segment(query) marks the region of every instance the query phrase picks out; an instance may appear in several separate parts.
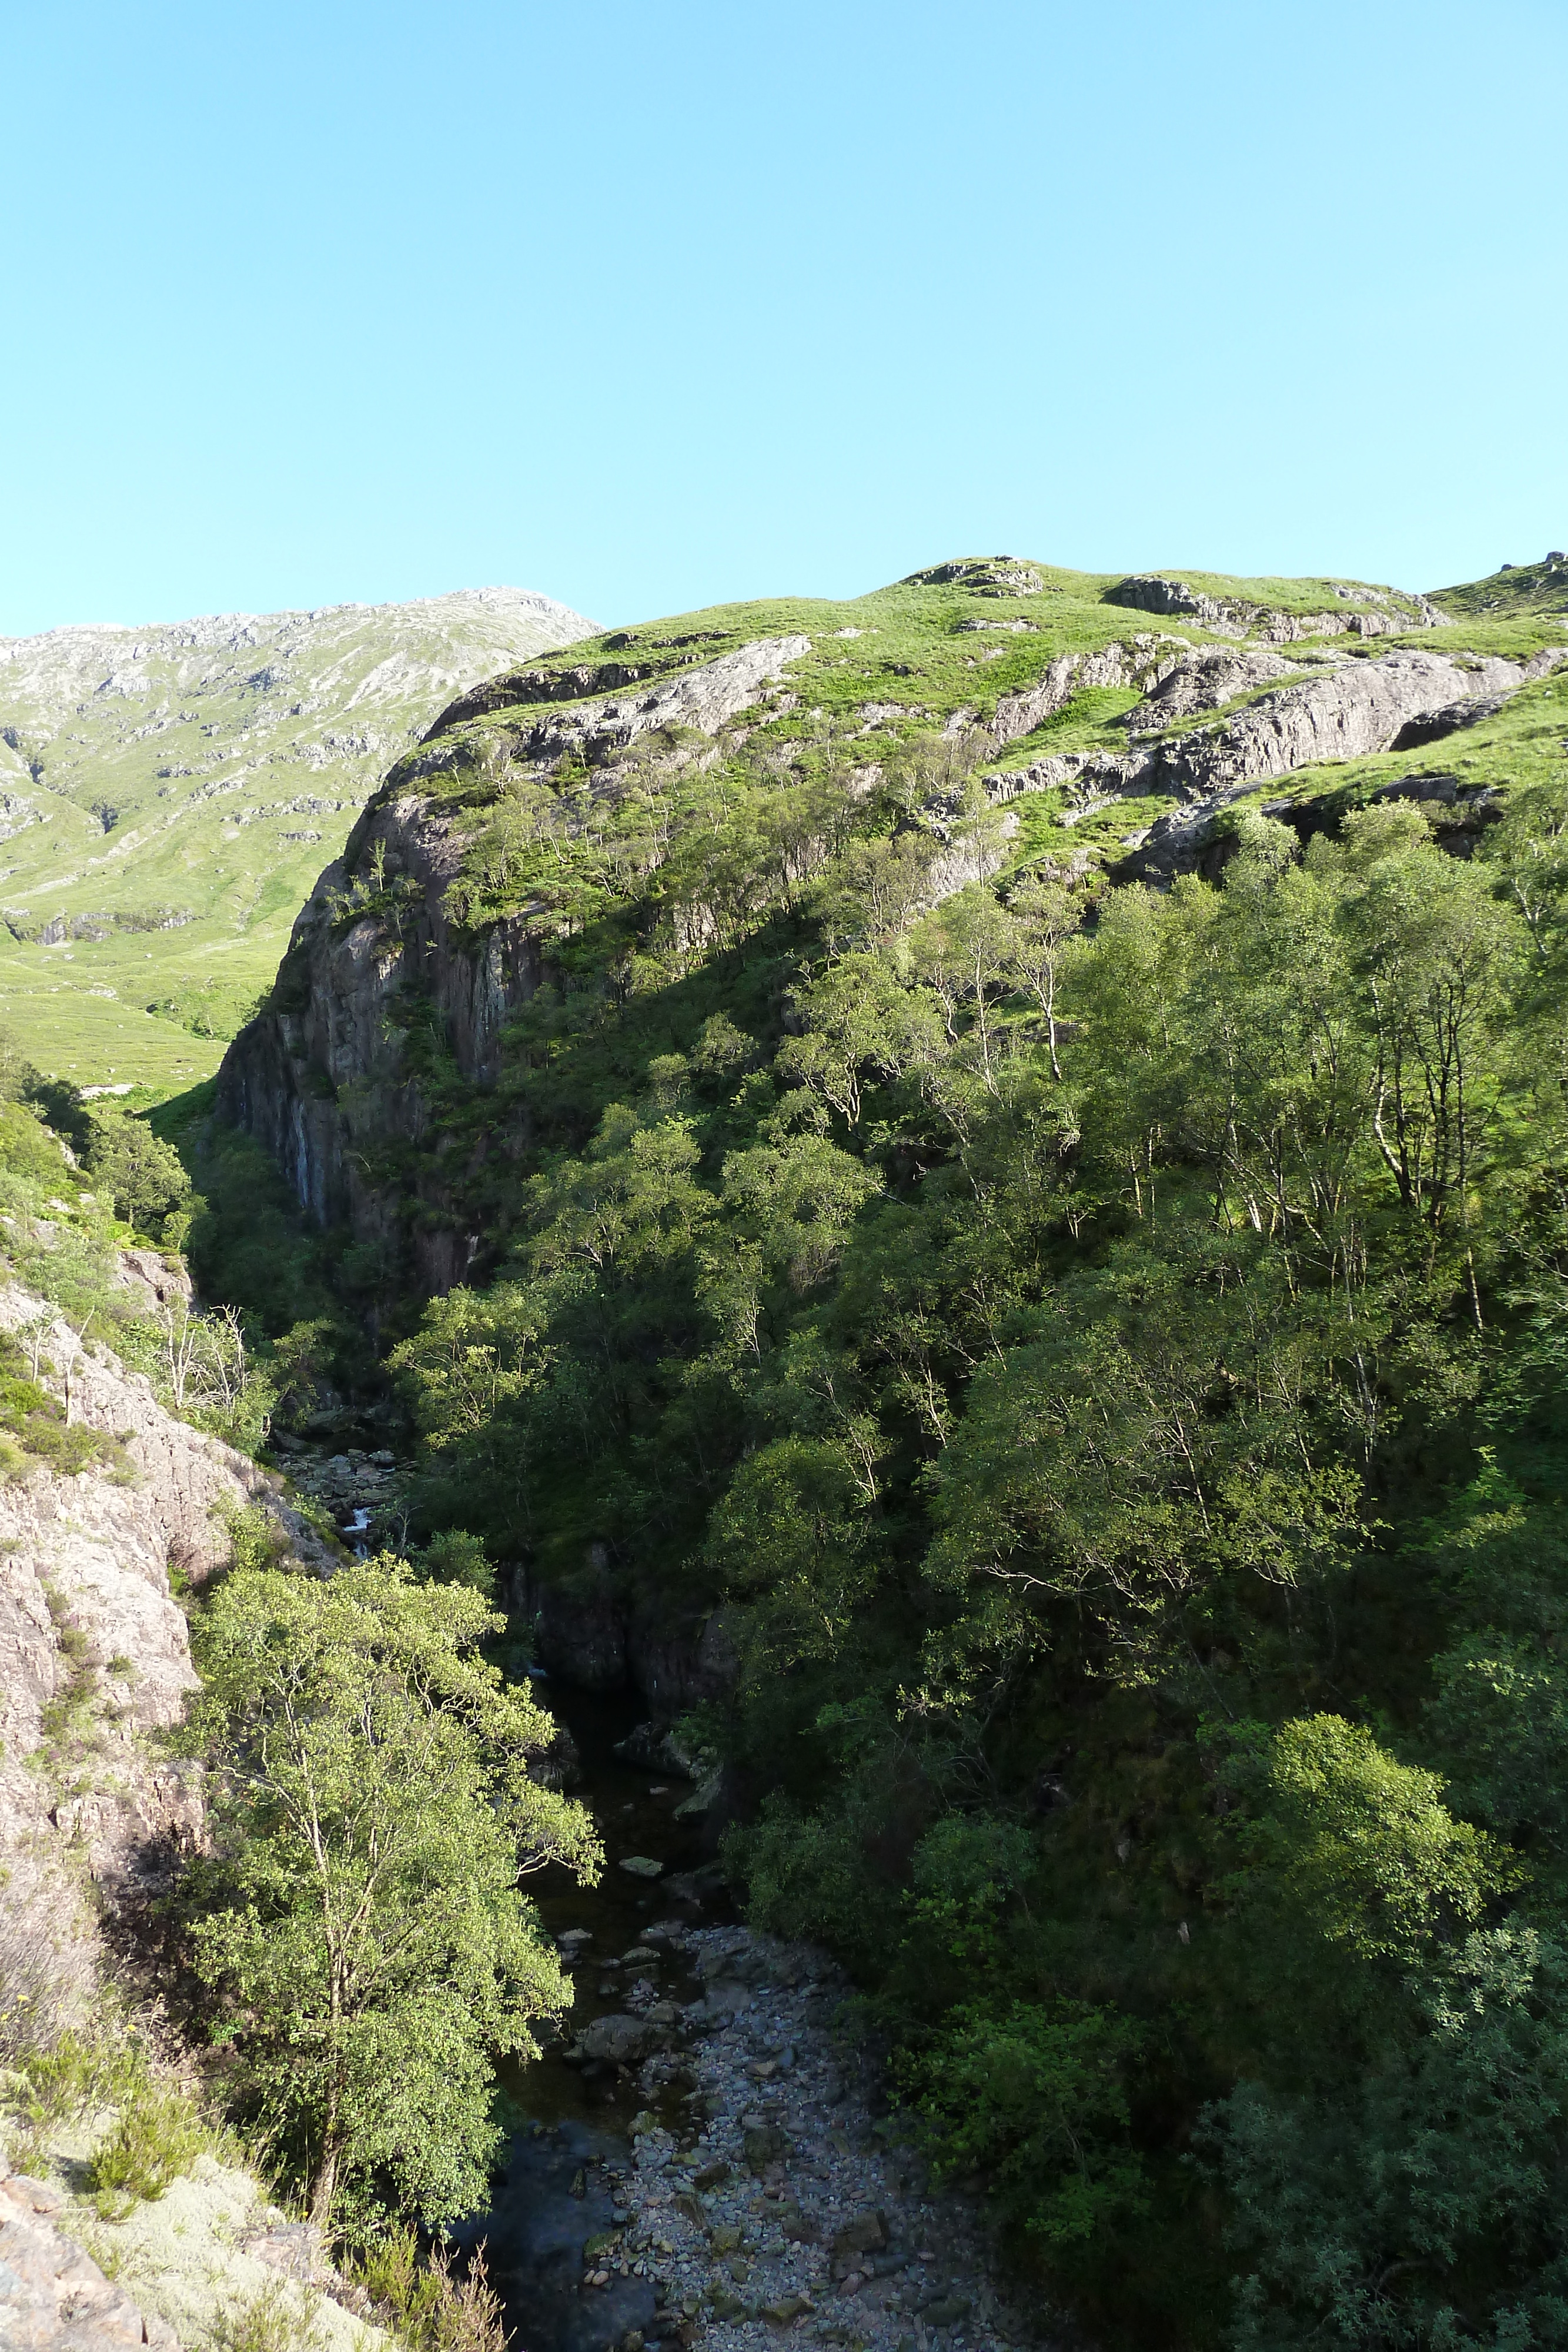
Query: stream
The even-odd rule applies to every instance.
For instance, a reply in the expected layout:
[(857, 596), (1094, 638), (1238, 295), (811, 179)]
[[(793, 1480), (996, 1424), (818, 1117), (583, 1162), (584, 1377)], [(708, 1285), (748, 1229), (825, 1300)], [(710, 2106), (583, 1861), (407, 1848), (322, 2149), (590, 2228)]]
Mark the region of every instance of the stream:
[[(565, 1869), (551, 1869), (529, 1885), (544, 1926), (562, 1947), (574, 1978), (577, 1997), (560, 2032), (533, 2066), (501, 2068), (502, 2084), (523, 2119), (512, 2135), (490, 2210), (459, 2233), (465, 2245), (485, 2242), (490, 2282), (503, 2300), (507, 2323), (527, 2352), (601, 2352), (635, 2332), (650, 2348), (662, 2340), (653, 2285), (640, 2278), (617, 2279), (589, 2300), (580, 2294), (585, 2243), (615, 2226), (612, 2191), (632, 2168), (631, 2121), (650, 2105), (631, 2071), (606, 2059), (574, 2063), (565, 2054), (593, 2019), (622, 2012), (635, 1972), (622, 1961), (644, 1933), (668, 1920), (687, 1927), (728, 1919), (732, 1912), (704, 1848), (702, 1820), (676, 1821), (674, 1809), (693, 1793), (690, 1780), (625, 1762), (612, 1752), (646, 1714), (634, 1694), (591, 1695), (540, 1678), (535, 1694), (570, 1733), (579, 1750), (582, 1772), (570, 1792), (591, 1809), (606, 1849), (606, 1869), (598, 1888), (582, 1888)], [(675, 1951), (661, 1945), (639, 1956), (635, 1973), (655, 1972), (660, 1999), (690, 2001), (703, 1986)], [(679, 2091), (672, 2089), (653, 2103), (662, 2121), (690, 2135)], [(628, 1858), (658, 1861), (664, 1874), (656, 1881), (619, 1867)]]
[[(852, 1985), (827, 1953), (737, 1923), (701, 1814), (679, 1817), (692, 1781), (616, 1752), (647, 1715), (635, 1694), (589, 1695), (538, 1673), (535, 1693), (575, 1745), (579, 1769), (569, 1792), (591, 1811), (607, 1854), (601, 1884), (585, 1890), (562, 1867), (545, 1871), (527, 1887), (574, 1981), (574, 2003), (534, 2064), (500, 2068), (510, 2130), (488, 2208), (452, 2232), (461, 2252), (481, 2247), (517, 2352), (758, 2352), (781, 2330), (803, 2344), (862, 2347), (864, 2352), (1013, 2352), (1036, 2337), (1035, 2320), (999, 2286), (983, 2211), (961, 2192), (934, 2189), (919, 2153), (892, 2116), (875, 2056), (843, 2022)], [(398, 1536), (393, 1455), (351, 1448), (328, 1458), (298, 1441), (282, 1449), (299, 1484), (330, 1507), (345, 1543), (360, 1554)]]
[[(632, 2070), (607, 2058), (570, 2060), (566, 2053), (594, 2019), (622, 2013), (637, 1976), (654, 1976), (660, 2000), (687, 2003), (703, 1992), (702, 1983), (672, 1946), (644, 1947), (632, 1969), (624, 1960), (644, 1932), (667, 1921), (682, 1930), (734, 1916), (705, 1843), (702, 1818), (677, 1821), (674, 1811), (694, 1792), (689, 1779), (626, 1762), (613, 1752), (648, 1713), (632, 1691), (599, 1695), (572, 1689), (539, 1673), (534, 1694), (572, 1737), (580, 1768), (568, 1792), (591, 1811), (606, 1850), (606, 1869), (597, 1888), (581, 1888), (566, 1868), (549, 1868), (527, 1885), (574, 1979), (575, 2002), (536, 2063), (497, 2069), (516, 2121), (489, 2210), (453, 2231), (465, 2252), (484, 2244), (490, 2284), (502, 2298), (507, 2325), (526, 2352), (601, 2352), (634, 2333), (650, 2351), (663, 2340), (653, 2284), (643, 2278), (612, 2276), (601, 2292), (583, 2297), (584, 2246), (614, 2226), (613, 2192), (632, 2170), (632, 2120), (651, 2107)], [(290, 1476), (330, 1509), (343, 1543), (359, 1558), (395, 1534), (396, 1473), (392, 1453), (350, 1446), (339, 1453), (286, 1438), (279, 1450)], [(693, 2129), (677, 2087), (653, 2095), (660, 2120), (689, 2138)], [(619, 1866), (629, 1858), (660, 1864), (657, 1874), (638, 1874)], [(674, 2311), (664, 2340), (674, 2340)]]

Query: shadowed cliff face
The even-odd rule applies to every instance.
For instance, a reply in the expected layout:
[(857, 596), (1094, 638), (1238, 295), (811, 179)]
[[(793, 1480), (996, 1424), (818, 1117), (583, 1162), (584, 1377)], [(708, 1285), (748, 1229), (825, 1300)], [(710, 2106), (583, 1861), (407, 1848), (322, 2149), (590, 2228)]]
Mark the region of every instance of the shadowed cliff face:
[[(450, 921), (443, 901), (461, 859), (452, 820), (415, 794), (376, 808), (356, 830), (349, 854), (359, 871), (379, 856), (394, 903), (357, 916), (337, 912), (349, 880), (349, 861), (338, 860), (325, 871), (298, 920), (271, 1007), (232, 1046), (221, 1072), (219, 1101), (223, 1116), (257, 1138), (276, 1159), (301, 1204), (319, 1223), (346, 1223), (360, 1238), (381, 1238), (388, 1227), (388, 1204), (364, 1168), (366, 1151), (400, 1140), (417, 1145), (425, 1132), (425, 1108), (418, 1084), (404, 1066), (408, 1023), (415, 1016), (447, 1042), (464, 1077), (480, 1087), (494, 1076), (500, 1028), (507, 1014), (534, 993), (541, 974), (540, 949), (524, 916), (498, 922), (477, 941)], [(441, 1292), (461, 1278), (476, 1239), (438, 1230), (417, 1237), (423, 1286)]]
[[(452, 1055), (461, 1077), (481, 1089), (497, 1076), (501, 1029), (508, 1015), (536, 992), (545, 971), (532, 903), (471, 930), (454, 919), (448, 894), (460, 873), (475, 821), (424, 793), (394, 788), (452, 769), (496, 768), (542, 789), (563, 756), (597, 773), (637, 748), (645, 767), (679, 768), (711, 758), (710, 747), (810, 648), (810, 638), (796, 635), (758, 640), (635, 693), (512, 715), (476, 746), (453, 729), (470, 715), (466, 702), (439, 719), (427, 744), (394, 770), (392, 788), (359, 822), (341, 858), (325, 870), (297, 922), (268, 1010), (236, 1039), (220, 1072), (219, 1109), (270, 1150), (304, 1208), (320, 1223), (346, 1223), (361, 1240), (388, 1239), (398, 1207), (367, 1171), (368, 1155), (425, 1140), (426, 1106), (406, 1049), (414, 1024)], [(438, 1165), (424, 1165), (417, 1182), (423, 1211), (412, 1234), (415, 1279), (425, 1291), (444, 1292), (465, 1277), (481, 1238), (443, 1220), (446, 1197)], [(537, 688), (502, 679), (494, 690), (510, 696)]]

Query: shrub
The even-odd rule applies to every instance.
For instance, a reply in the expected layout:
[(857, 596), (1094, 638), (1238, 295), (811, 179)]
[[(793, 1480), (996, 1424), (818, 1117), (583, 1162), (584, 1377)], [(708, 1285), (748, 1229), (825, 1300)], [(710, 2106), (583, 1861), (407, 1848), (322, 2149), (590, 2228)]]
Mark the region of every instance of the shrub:
[(484, 2246), (476, 2249), (465, 2276), (455, 2277), (451, 2252), (441, 2247), (434, 2249), (427, 2265), (421, 2267), (413, 2231), (393, 2231), (373, 2244), (361, 2261), (359, 2278), (378, 2305), (389, 2314), (401, 2339), (414, 2352), (505, 2352), (510, 2339), (504, 2326), (499, 2298), (489, 2286)]
[(319, 2317), (319, 2299), (307, 2288), (281, 2279), (269, 2283), (254, 2296), (231, 2303), (211, 2319), (206, 2340), (211, 2352), (325, 2352), (328, 2341)]
[(196, 2157), (208, 2146), (207, 2136), (189, 2100), (180, 2091), (160, 2088), (144, 2079), (129, 2097), (111, 2133), (95, 2152), (87, 2171), (87, 2186), (98, 2195), (101, 2210), (162, 2198), (173, 2179), (190, 2169)]

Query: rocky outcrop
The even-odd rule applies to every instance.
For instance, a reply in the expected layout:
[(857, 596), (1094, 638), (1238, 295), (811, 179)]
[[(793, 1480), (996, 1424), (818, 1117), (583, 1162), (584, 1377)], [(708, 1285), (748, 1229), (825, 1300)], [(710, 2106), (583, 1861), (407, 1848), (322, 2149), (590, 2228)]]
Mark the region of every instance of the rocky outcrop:
[(201, 1790), (195, 1769), (158, 1754), (149, 1740), (179, 1720), (194, 1681), (185, 1620), (172, 1593), (170, 1570), (197, 1581), (228, 1554), (223, 1512), (261, 1498), (282, 1515), (294, 1547), (320, 1558), (319, 1543), (283, 1505), (275, 1482), (237, 1453), (165, 1413), (143, 1375), (130, 1373), (109, 1353), (86, 1350), (71, 1329), (32, 1295), (14, 1286), (0, 1293), (0, 1328), (27, 1330), (45, 1381), (60, 1393), (68, 1369), (70, 1419), (121, 1441), (127, 1471), (93, 1468), (62, 1478), (40, 1467), (0, 1487), (0, 1972), (37, 2008), (69, 2013), (93, 1996), (99, 1911), (135, 1893), (169, 1851), (188, 1848), (201, 1830)]
[(62, 2200), (57, 2190), (26, 2175), (8, 2175), (0, 2157), (0, 2343), (34, 2352), (136, 2352), (145, 2346), (179, 2352), (175, 2328), (154, 2313), (145, 2313), (58, 2225)]
[[(523, 706), (512, 726), (495, 740), (512, 760), (547, 761), (575, 752), (592, 765), (626, 748), (639, 736), (659, 729), (687, 728), (710, 736), (757, 702), (762, 688), (781, 677), (788, 664), (810, 652), (810, 639), (803, 635), (758, 640), (716, 660), (666, 675), (642, 692), (612, 695), (564, 705)], [(455, 754), (450, 740), (461, 702), (438, 719), (426, 739), (426, 748), (402, 763), (397, 774), (408, 782), (436, 772)]]
[[(231, 1045), (219, 1076), (221, 1113), (263, 1143), (282, 1169), (301, 1205), (320, 1223), (345, 1223), (364, 1238), (384, 1238), (391, 1210), (363, 1171), (365, 1148), (422, 1139), (425, 1102), (403, 1063), (410, 1000), (450, 1043), (464, 1076), (483, 1087), (496, 1076), (503, 1023), (537, 991), (546, 969), (535, 907), (527, 905), (476, 936), (453, 919), (447, 894), (460, 872), (471, 823), (417, 789), (420, 781), (470, 756), (463, 730), (449, 726), (402, 763), (356, 829), (344, 859), (326, 868), (298, 920), (269, 1009)], [(755, 705), (810, 644), (803, 635), (761, 639), (716, 660), (667, 676), (643, 694), (541, 707), (486, 729), (486, 754), (525, 776), (542, 777), (564, 751), (579, 756), (591, 771), (659, 730), (712, 739)], [(465, 1277), (481, 1239), (445, 1220), (434, 1196), (413, 1237), (415, 1278), (426, 1291), (443, 1292)], [(378, 862), (396, 902), (355, 915), (342, 906), (350, 876)]]
[(1122, 719), (1131, 733), (1157, 731), (1184, 719), (1218, 709), (1238, 697), (1296, 674), (1302, 665), (1266, 648), (1234, 649), (1225, 646), (1202, 648), (1172, 662), (1146, 689), (1142, 701)]
[(927, 586), (957, 586), (974, 594), (1012, 597), (1030, 596), (1043, 593), (1046, 584), (1039, 569), (1024, 560), (1004, 555), (950, 560), (909, 575), (903, 584)]
[[(1068, 652), (1051, 662), (1035, 683), (1001, 697), (986, 730), (998, 750), (1033, 731), (1077, 694), (1089, 688), (1136, 687), (1146, 693), (1173, 669), (1190, 645), (1185, 637), (1141, 633), (1129, 641), (1113, 643), (1094, 652)], [(948, 721), (946, 732), (959, 732), (958, 722), (970, 723), (973, 715), (963, 711)]]
[(1448, 617), (1426, 598), (1364, 587), (1337, 586), (1333, 593), (1352, 609), (1295, 614), (1232, 598), (1214, 598), (1185, 583), (1156, 574), (1130, 575), (1103, 592), (1104, 604), (1163, 615), (1193, 618), (1204, 628), (1227, 636), (1259, 636), (1270, 642), (1290, 642), (1347, 634), (1369, 637), (1445, 625)]
[(146, 2346), (162, 2352), (225, 2346), (310, 2347), (310, 2352), (392, 2352), (392, 2338), (361, 2315), (368, 2299), (328, 2263), (317, 2231), (277, 2209), (253, 2177), (204, 2153), (157, 2199), (136, 2201), (110, 2216), (69, 2188), (96, 2134), (76, 2128), (59, 2135), (70, 2144), (53, 2152), (47, 2180), (11, 2170), (0, 2153), (0, 2344), (16, 2352), (115, 2352)]
[[(1324, 673), (1262, 696), (1228, 719), (1197, 732), (1174, 736), (1129, 753), (1059, 754), (985, 779), (991, 800), (1003, 803), (1030, 792), (1067, 785), (1082, 813), (1115, 796), (1169, 794), (1185, 805), (1160, 821), (1149, 844), (1186, 841), (1196, 823), (1186, 804), (1203, 803), (1211, 813), (1258, 783), (1303, 768), (1410, 746), (1415, 729), (1435, 730), (1414, 737), (1418, 742), (1493, 713), (1511, 694), (1568, 660), (1568, 648), (1552, 648), (1522, 665), (1473, 655), (1452, 658), (1417, 650), (1396, 650), (1376, 658), (1340, 662)], [(1158, 687), (1131, 718), (1138, 719), (1157, 701)]]
[(1439, 655), (1399, 649), (1373, 660), (1357, 661), (1262, 698), (1209, 732), (1163, 744), (1156, 753), (1154, 788), (1194, 798), (1248, 784), (1312, 764), (1364, 756), (1390, 746), (1406, 725), (1449, 706), (1511, 691), (1526, 682), (1533, 667), (1471, 656), (1462, 664)]

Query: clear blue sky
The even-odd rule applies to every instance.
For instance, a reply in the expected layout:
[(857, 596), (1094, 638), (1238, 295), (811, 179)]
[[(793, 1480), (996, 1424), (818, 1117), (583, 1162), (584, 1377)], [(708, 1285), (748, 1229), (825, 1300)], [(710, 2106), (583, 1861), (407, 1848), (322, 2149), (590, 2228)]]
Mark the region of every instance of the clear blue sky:
[(1561, 0), (1213, 0), (943, 5), (904, 0), (793, 0), (790, 6), (464, 0), (273, 0), (250, 7), (123, 0), (0, 0), (5, 357), (0, 372), (0, 635), (77, 621), (391, 599), (499, 581), (543, 590), (610, 624), (772, 591), (852, 594), (952, 553), (1008, 550), (1093, 568), (1189, 564), (1244, 572), (1335, 571), (1432, 587), (1568, 544), (1567, 10)]

